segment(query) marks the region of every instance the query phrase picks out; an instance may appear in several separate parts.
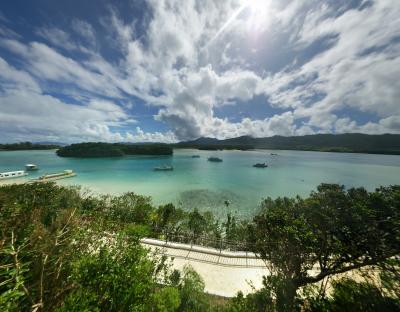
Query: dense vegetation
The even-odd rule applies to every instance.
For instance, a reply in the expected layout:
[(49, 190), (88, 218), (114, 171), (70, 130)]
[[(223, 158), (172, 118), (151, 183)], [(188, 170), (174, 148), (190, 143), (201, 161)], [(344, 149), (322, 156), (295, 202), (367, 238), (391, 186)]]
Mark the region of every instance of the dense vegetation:
[(19, 142), (21, 143), (5, 144), (0, 144), (0, 150), (8, 151), (23, 150), (43, 150), (54, 149), (59, 148), (59, 146), (54, 144), (37, 144), (29, 142)]
[(90, 142), (88, 143), (84, 143), (74, 144), (60, 148), (57, 152), (57, 155), (63, 157), (119, 157), (127, 155), (172, 155), (173, 151), (172, 148), (165, 144), (128, 144), (112, 143)]
[(353, 134), (323, 134), (300, 136), (290, 137), (276, 136), (265, 138), (254, 138), (246, 136), (223, 140), (219, 140), (211, 138), (202, 138), (192, 141), (178, 143), (175, 147), (188, 148), (226, 149), (253, 149), (251, 148), (266, 149), (299, 150), (335, 152), (375, 153), (378, 154), (400, 154), (400, 135), (394, 134), (375, 135), (359, 134), (355, 133)]
[[(306, 199), (292, 198), (264, 199), (258, 214), (251, 220), (238, 220), (229, 214), (225, 220), (216, 219), (210, 212), (184, 211), (171, 204), (154, 207), (150, 198), (130, 193), (117, 196), (94, 196), (75, 187), (64, 187), (52, 183), (0, 186), (0, 311), (223, 311), (227, 312), (262, 311), (393, 311), (400, 311), (400, 273), (399, 269), (400, 237), (400, 186), (378, 188), (375, 192), (368, 192), (361, 188), (345, 190), (337, 185), (322, 185)], [(264, 279), (264, 288), (247, 296), (240, 294), (230, 300), (218, 300), (204, 293), (204, 281), (188, 266), (181, 272), (172, 270), (167, 259), (156, 254), (151, 255), (138, 243), (141, 236), (145, 236), (232, 248), (253, 250), (264, 258), (272, 274)], [(328, 293), (325, 288), (328, 278), (352, 269), (373, 265), (379, 269), (382, 282), (377, 284), (366, 276), (364, 280), (336, 279), (332, 282), (333, 289)], [(308, 273), (311, 267), (317, 268), (315, 274)]]

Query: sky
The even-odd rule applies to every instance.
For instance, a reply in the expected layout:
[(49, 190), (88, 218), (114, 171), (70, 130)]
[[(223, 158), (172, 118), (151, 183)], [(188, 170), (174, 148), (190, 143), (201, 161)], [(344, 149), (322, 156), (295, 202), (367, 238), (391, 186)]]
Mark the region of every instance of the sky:
[(69, 143), (87, 141), (132, 142), (173, 142), (204, 137), (223, 139), (240, 136), (266, 137), (275, 135), (292, 136), (322, 133), (400, 133), (400, 0), (134, 0), (125, 1), (83, 0), (56, 1), (52, 0), (14, 1), (0, 1), (0, 142), (32, 141)]

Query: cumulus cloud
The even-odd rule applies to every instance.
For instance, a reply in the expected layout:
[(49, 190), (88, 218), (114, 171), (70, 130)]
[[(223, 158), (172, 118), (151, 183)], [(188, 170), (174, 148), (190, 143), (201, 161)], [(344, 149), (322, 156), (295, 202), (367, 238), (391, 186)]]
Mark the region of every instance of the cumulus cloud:
[[(340, 15), (326, 16), (332, 15), (334, 8), (325, 6), (316, 11), (313, 10), (305, 14), (304, 23), (297, 34), (293, 39), (296, 44), (309, 45), (326, 36), (334, 35), (335, 41), (333, 46), (310, 60), (300, 67), (275, 74), (269, 77), (265, 90), (275, 105), (294, 108), (296, 116), (303, 118), (310, 117), (310, 124), (330, 131), (336, 121), (335, 111), (348, 107), (365, 112), (374, 113), (381, 117), (386, 118), (399, 112), (398, 100), (399, 96), (400, 54), (400, 45), (398, 39), (398, 30), (400, 26), (400, 7), (397, 2), (388, 0), (375, 1), (368, 6), (363, 6), (349, 10)], [(392, 131), (400, 131), (392, 128)], [(364, 127), (359, 130), (368, 129)]]
[(44, 94), (41, 88), (28, 73), (18, 70), (0, 58), (0, 79), (2, 87), (0, 94), (0, 131), (2, 135), (2, 140), (9, 141), (32, 139), (37, 140), (54, 140), (68, 142), (91, 140), (122, 141), (126, 139), (123, 134), (110, 131), (111, 126), (128, 121), (129, 117), (122, 108), (114, 103), (98, 99), (92, 99), (89, 103), (81, 105), (64, 102), (50, 95)]
[[(40, 39), (27, 42), (18, 37), (0, 35), (0, 46), (17, 57), (23, 66), (17, 68), (0, 59), (2, 98), (0, 104), (3, 120), (17, 118), (17, 109), (27, 116), (36, 110), (31, 121), (20, 117), (21, 128), (13, 128), (15, 133), (34, 132), (62, 137), (63, 133), (73, 140), (95, 138), (107, 140), (158, 141), (169, 142), (207, 136), (225, 138), (243, 135), (261, 136), (282, 135), (300, 135), (324, 132), (362, 132), (371, 133), (400, 132), (398, 100), (400, 96), (400, 43), (398, 39), (400, 26), (400, 6), (396, 0), (363, 1), (350, 3), (346, 1), (326, 2), (305, 0), (288, 2), (267, 0), (254, 6), (243, 0), (214, 1), (146, 0), (146, 9), (151, 10), (141, 22), (145, 29), (138, 27), (138, 17), (123, 18), (116, 8), (111, 8), (107, 16), (98, 17), (103, 28), (98, 30), (86, 21), (73, 18), (69, 30), (46, 25), (35, 29)], [(227, 104), (235, 105), (252, 100), (256, 96), (267, 107), (279, 108), (282, 113), (252, 119), (246, 118), (233, 123), (227, 116), (216, 116), (215, 109)], [(136, 98), (157, 109), (154, 119), (167, 124), (171, 131), (148, 133), (143, 131), (138, 118), (132, 118), (135, 108), (122, 104)], [(346, 109), (374, 115), (379, 121), (359, 124), (350, 117), (337, 117)], [(55, 126), (40, 126), (39, 115), (52, 125), (62, 122), (59, 117), (69, 108), (65, 115), (69, 123), (61, 126), (62, 132)], [(109, 41), (108, 49), (115, 53), (109, 58), (110, 52), (102, 54), (97, 38), (102, 33)], [(76, 100), (68, 103), (64, 98), (58, 98), (52, 93), (60, 93)], [(74, 52), (83, 52), (78, 58)], [(10, 103), (16, 103), (12, 111)]]

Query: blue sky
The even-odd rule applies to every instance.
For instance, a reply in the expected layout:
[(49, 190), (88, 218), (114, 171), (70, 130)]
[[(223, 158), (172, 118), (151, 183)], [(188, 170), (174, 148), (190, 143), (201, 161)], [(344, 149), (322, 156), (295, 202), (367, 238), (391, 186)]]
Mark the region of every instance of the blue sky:
[(256, 137), (355, 132), (375, 134), (400, 132), (400, 2), (396, 0), (355, 0), (351, 1), (287, 0), (152, 0), (108, 1), (103, 0), (69, 1), (38, 0), (34, 1), (13, 0), (0, 2), (0, 142), (12, 142), (24, 140), (69, 142), (90, 141), (155, 141), (172, 142), (206, 136), (220, 139), (248, 135)]

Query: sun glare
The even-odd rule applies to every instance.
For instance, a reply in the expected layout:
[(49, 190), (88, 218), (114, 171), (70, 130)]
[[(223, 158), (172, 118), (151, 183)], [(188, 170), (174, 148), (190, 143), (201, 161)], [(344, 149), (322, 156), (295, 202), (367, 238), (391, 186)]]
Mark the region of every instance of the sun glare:
[(268, 25), (269, 1), (263, 0), (249, 0), (247, 6), (249, 10), (248, 24), (249, 30), (254, 31), (261, 31), (265, 29)]

